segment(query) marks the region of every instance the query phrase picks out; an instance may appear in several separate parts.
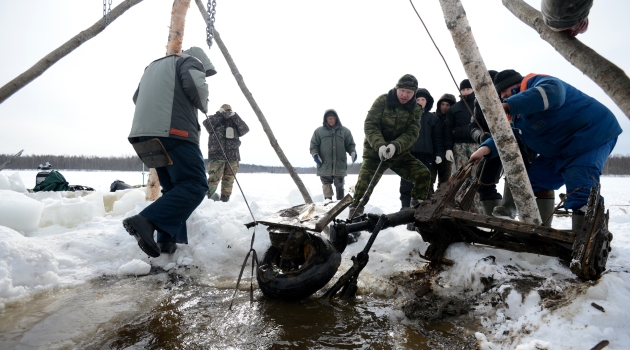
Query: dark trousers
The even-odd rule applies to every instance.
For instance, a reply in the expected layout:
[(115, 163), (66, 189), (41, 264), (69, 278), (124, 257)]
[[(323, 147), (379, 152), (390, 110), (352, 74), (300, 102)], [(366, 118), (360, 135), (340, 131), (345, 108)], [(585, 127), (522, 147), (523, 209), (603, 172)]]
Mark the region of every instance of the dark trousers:
[[(414, 186), (413, 183), (401, 178), (400, 183), (400, 199), (402, 207), (409, 207), (411, 199), (411, 192)], [(435, 157), (433, 155), (426, 153), (411, 153), (414, 157), (421, 161), (428, 169), (428, 170), (432, 172), (434, 167), (434, 161)], [(432, 183), (429, 187), (429, 196), (433, 194), (433, 188)]]
[(344, 189), (345, 181), (345, 176), (320, 176), (321, 183), (324, 185), (333, 184), (337, 193), (343, 193)]
[(452, 163), (447, 161), (442, 156), (442, 162), (439, 164), (434, 164), (431, 173), (431, 188), (433, 188), (433, 184), (438, 180), (437, 189), (444, 183), (448, 181), (451, 176), (452, 168)]
[[(173, 161), (173, 165), (156, 168), (162, 190), (162, 196), (142, 211), (140, 215), (150, 220), (158, 229), (157, 242), (165, 242), (188, 243), (187, 236), (186, 221), (192, 213), (202, 201), (206, 194), (208, 187), (205, 173), (203, 156), (198, 145), (188, 141), (171, 138), (159, 137), (162, 143)], [(139, 140), (143, 141), (151, 137)]]
[(482, 201), (494, 199), (500, 199), (503, 197), (497, 192), (496, 184), (500, 179), (502, 168), (502, 164), (499, 157), (489, 159), (487, 158), (483, 158), (478, 165), (476, 175), (480, 182), (480, 185), (477, 190), (479, 196), (479, 200)]

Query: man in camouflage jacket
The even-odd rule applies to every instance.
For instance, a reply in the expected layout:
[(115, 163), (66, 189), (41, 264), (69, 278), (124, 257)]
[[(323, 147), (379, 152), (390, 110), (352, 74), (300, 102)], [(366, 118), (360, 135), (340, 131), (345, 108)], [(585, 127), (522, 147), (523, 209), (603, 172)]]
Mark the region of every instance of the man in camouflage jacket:
[[(410, 151), (419, 135), (421, 116), (423, 112), (422, 107), (416, 103), (415, 94), (418, 87), (418, 81), (413, 75), (407, 74), (400, 78), (395, 88), (377, 98), (368, 112), (364, 125), (365, 134), (363, 160), (355, 190), (355, 196), (350, 208), (350, 214), (356, 216), (362, 214), (364, 208), (359, 206), (362, 197), (364, 197), (362, 205), (366, 204), (369, 200), (373, 187), (368, 192), (368, 185), (373, 177), (376, 184), (384, 172), (389, 168), (404, 179), (413, 183), (414, 186), (411, 193), (412, 198), (419, 200), (425, 200), (429, 194), (430, 172), (419, 160), (411, 155)], [(378, 174), (376, 171), (382, 161)]]
[[(241, 144), (240, 137), (245, 135), (249, 130), (247, 124), (241, 119), (239, 115), (233, 112), (230, 105), (225, 104), (213, 115), (208, 117), (203, 124), (209, 133), (208, 148), (208, 164), (207, 168), (208, 176), (208, 189), (207, 194), (208, 198), (212, 198), (218, 187), (219, 182), (221, 182), (221, 193), (220, 200), (224, 202), (228, 201), (231, 194), (235, 176), (239, 167), (240, 157), (239, 148)], [(225, 159), (227, 155), (229, 162)]]

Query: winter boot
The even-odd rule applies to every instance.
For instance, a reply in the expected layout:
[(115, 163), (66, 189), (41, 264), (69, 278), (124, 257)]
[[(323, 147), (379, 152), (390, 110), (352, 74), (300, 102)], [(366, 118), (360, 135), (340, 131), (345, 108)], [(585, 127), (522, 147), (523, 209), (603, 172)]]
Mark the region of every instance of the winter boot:
[(230, 195), (226, 195), (222, 194), (220, 197), (220, 200), (223, 202), (228, 202), (230, 197)]
[[(551, 215), (555, 207), (554, 200), (555, 192), (552, 190), (545, 190), (547, 191), (542, 191), (535, 193), (536, 201), (542, 221), (546, 227), (551, 227), (553, 219), (553, 215)], [(548, 221), (546, 223), (545, 221), (549, 217)]]
[(492, 199), (482, 200), (480, 201), (482, 205), (483, 209), (485, 215), (491, 216), (493, 215), (493, 211), (496, 207), (500, 207), (502, 201), (501, 197), (497, 199)]
[(584, 212), (580, 210), (574, 210), (572, 214), (572, 231), (577, 234), (577, 231), (581, 230), (584, 224), (585, 216), (585, 212)]
[(176, 243), (172, 242), (158, 242), (157, 244), (160, 249), (160, 252), (163, 253), (169, 254), (173, 254), (177, 249)]
[(516, 212), (517, 214), (516, 208), (512, 194), (512, 193), (506, 181), (504, 185), (503, 199), (501, 205), (494, 208), (492, 212), (492, 216), (508, 216), (513, 220), (516, 216)]
[(219, 194), (215, 192), (215, 193), (210, 196), (208, 196), (208, 198), (213, 200), (214, 201), (219, 201), (220, 199), (220, 198)]
[(123, 220), (123, 226), (129, 234), (135, 237), (140, 247), (145, 253), (151, 257), (160, 257), (160, 250), (153, 237), (156, 226), (146, 218), (140, 215), (134, 215)]
[(332, 200), (333, 195), (333, 191), (332, 184), (323, 184), (322, 186), (324, 197), (327, 200)]
[(344, 191), (343, 187), (336, 189), (336, 199), (339, 200), (343, 199), (344, 195)]
[[(360, 220), (358, 219), (364, 212), (364, 207), (362, 206), (358, 207), (358, 208), (352, 205), (349, 208), (348, 219), (354, 212), (354, 215), (352, 219), (352, 222), (356, 222)], [(356, 213), (355, 211), (356, 208)]]

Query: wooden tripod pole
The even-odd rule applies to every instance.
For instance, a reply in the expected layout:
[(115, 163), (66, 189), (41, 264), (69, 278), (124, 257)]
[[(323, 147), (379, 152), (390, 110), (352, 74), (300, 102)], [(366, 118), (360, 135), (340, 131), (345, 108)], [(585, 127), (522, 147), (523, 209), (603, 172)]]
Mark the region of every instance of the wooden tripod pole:
[(446, 24), (451, 34), (468, 78), (474, 90), (498, 149), (509, 186), (512, 192), (519, 215), (521, 221), (532, 224), (541, 224), (540, 215), (519, 148), (504, 111), (475, 40), (464, 9), (459, 0), (440, 0)]
[[(185, 19), (187, 11), (190, 6), (190, 0), (174, 0), (171, 16), (171, 25), (170, 23), (167, 45), (166, 56), (181, 52), (182, 47), (185, 23)], [(150, 201), (154, 201), (159, 197), (160, 187), (159, 178), (155, 169), (150, 168), (147, 184), (146, 199)]]
[[(301, 179), (285, 155), (273, 133), (273, 132), (261, 110), (246, 85), (228, 50), (227, 49), (218, 32), (215, 29), (214, 34), (215, 40), (228, 64), (240, 88), (259, 120), (269, 140), (272, 147), (287, 170), (292, 178), (306, 203), (311, 203), (313, 202), (308, 192)], [(205, 21), (206, 20), (207, 14), (206, 8), (200, 0), (195, 0), (198, 7)]]

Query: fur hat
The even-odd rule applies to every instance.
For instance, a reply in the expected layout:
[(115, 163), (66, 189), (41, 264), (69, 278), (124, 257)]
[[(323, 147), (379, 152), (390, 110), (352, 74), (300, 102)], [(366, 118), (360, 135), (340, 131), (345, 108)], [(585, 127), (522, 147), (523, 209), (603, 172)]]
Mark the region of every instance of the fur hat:
[(230, 105), (228, 104), (223, 104), (220, 108), (221, 111), (231, 111), (232, 109)]
[(399, 79), (397, 85), (396, 83), (396, 88), (403, 88), (411, 90), (416, 91), (418, 87), (418, 82), (416, 78), (413, 75), (409, 74), (405, 74)]
[(460, 82), (459, 89), (460, 91), (467, 88), (472, 88), (472, 86), (469, 80), (470, 79), (465, 79)]
[(521, 82), (523, 78), (521, 74), (511, 69), (507, 69), (509, 70), (504, 70), (496, 74), (493, 81), (496, 89), (499, 93), (503, 90), (513, 85), (517, 84)]

